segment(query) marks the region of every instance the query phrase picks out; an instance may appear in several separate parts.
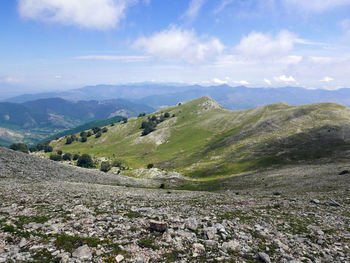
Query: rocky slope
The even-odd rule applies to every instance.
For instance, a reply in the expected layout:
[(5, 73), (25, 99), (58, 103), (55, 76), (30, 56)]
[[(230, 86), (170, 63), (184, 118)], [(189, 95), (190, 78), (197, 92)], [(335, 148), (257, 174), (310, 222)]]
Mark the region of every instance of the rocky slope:
[[(316, 180), (303, 179), (307, 173), (299, 177), (299, 185), (310, 184), (304, 191), (289, 181), (284, 182), (291, 190), (279, 193), (279, 184), (263, 187), (269, 180), (282, 175), (286, 177), (291, 170), (282, 170), (261, 176), (251, 175), (254, 185), (243, 186), (244, 179), (231, 186), (231, 190), (214, 193), (126, 187), (117, 184), (132, 184), (140, 186), (151, 183), (148, 181), (114, 176), (55, 163), (50, 161), (0, 148), (0, 262), (264, 262), (350, 262), (350, 198), (350, 174), (346, 170), (340, 173), (336, 169), (349, 168), (343, 164), (307, 170), (314, 173), (314, 179), (319, 175), (332, 174), (338, 184), (330, 188), (316, 184)], [(323, 181), (325, 177), (321, 175), (318, 180)]]

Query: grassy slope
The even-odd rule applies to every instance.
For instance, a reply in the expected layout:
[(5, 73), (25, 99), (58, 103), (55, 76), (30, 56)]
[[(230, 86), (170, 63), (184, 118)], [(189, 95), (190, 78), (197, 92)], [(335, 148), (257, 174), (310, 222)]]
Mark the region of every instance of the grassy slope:
[(181, 105), (168, 108), (159, 112), (169, 112), (176, 115), (158, 125), (157, 130), (146, 136), (141, 137), (140, 125), (147, 117), (129, 119), (127, 124), (120, 123), (110, 128), (108, 132), (97, 139), (91, 136), (86, 143), (76, 142), (70, 145), (64, 145), (65, 139), (51, 142), (54, 148), (73, 153), (88, 153), (96, 157), (105, 157), (124, 161), (132, 168), (143, 168), (149, 163), (154, 163), (156, 167), (179, 171), (187, 176), (204, 180), (244, 173), (249, 171), (303, 161), (318, 162), (323, 162), (333, 158), (343, 158), (346, 151), (350, 149), (350, 129), (347, 125), (350, 121), (350, 109), (337, 104), (327, 103), (298, 106), (293, 107), (283, 103), (275, 104), (243, 111), (229, 111), (221, 107), (208, 97), (204, 97)]

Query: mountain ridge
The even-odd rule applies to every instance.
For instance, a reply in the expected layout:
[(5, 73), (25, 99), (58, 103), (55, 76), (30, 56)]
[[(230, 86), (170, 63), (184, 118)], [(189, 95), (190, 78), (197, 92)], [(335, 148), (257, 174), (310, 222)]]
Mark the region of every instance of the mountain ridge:
[[(163, 109), (155, 113), (142, 117), (129, 119), (128, 123), (122, 123), (109, 128), (109, 132), (98, 138), (89, 138), (86, 143), (76, 142), (66, 146), (63, 138), (51, 143), (55, 150), (61, 150), (74, 153), (87, 153), (97, 158), (106, 158), (111, 160), (116, 157), (127, 164), (133, 169), (141, 169), (151, 163), (160, 169), (171, 170), (178, 172), (190, 178), (205, 180), (218, 177), (234, 175), (301, 162), (308, 163), (328, 162), (349, 157), (350, 143), (350, 108), (334, 103), (321, 103), (298, 106), (291, 106), (285, 103), (278, 103), (246, 110), (232, 111), (225, 109), (210, 97), (203, 97), (192, 101)], [(156, 126), (155, 130), (142, 137), (142, 123), (155, 117), (160, 118), (168, 112), (170, 117), (165, 119)], [(132, 177), (134, 172), (128, 172)]]

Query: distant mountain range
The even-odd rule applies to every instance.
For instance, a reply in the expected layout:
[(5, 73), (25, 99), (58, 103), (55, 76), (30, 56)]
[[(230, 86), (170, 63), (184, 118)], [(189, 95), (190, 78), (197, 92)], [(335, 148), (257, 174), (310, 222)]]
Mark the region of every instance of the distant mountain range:
[(150, 113), (155, 109), (146, 105), (139, 104), (122, 99), (112, 99), (104, 101), (95, 101), (97, 100), (72, 102), (60, 98), (48, 98), (20, 103), (4, 102), (0, 103), (0, 143), (4, 145), (19, 141), (28, 142), (35, 142), (66, 129), (70, 129), (89, 121), (106, 119), (115, 116), (121, 116), (125, 117), (134, 116), (142, 112)]
[(5, 100), (8, 102), (22, 103), (30, 100), (57, 97), (72, 101), (85, 100), (105, 100), (121, 98), (137, 103), (149, 105), (150, 107), (159, 108), (166, 106), (173, 105), (181, 101), (189, 101), (202, 96), (209, 96), (225, 107), (231, 110), (237, 110), (250, 108), (280, 102), (285, 102), (291, 105), (297, 105), (322, 102), (335, 102), (346, 106), (350, 106), (350, 89), (328, 90), (317, 89), (313, 90), (297, 87), (265, 88), (248, 88), (243, 86), (233, 87), (226, 85), (214, 86), (186, 85), (141, 83), (143, 84), (117, 85), (105, 85), (89, 86), (78, 89), (62, 92), (56, 92), (22, 95)]

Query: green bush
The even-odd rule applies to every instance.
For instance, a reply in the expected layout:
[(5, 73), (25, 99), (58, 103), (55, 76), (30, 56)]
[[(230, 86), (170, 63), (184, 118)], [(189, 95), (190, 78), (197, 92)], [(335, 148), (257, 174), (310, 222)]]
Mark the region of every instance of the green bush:
[(34, 145), (30, 147), (29, 150), (30, 152), (34, 152), (38, 151), (38, 150), (37, 146)]
[(57, 154), (60, 155), (62, 155), (63, 151), (62, 153), (62, 150), (57, 150)]
[(80, 156), (79, 154), (74, 154), (73, 159), (74, 160), (78, 160)]
[(63, 160), (67, 161), (71, 161), (72, 159), (72, 154), (70, 153), (65, 153), (62, 157)]
[(102, 134), (100, 130), (99, 132), (96, 133), (95, 138), (97, 138), (101, 137)]
[(69, 145), (70, 144), (74, 141), (72, 140), (71, 136), (70, 136), (66, 138), (66, 143), (65, 144)]
[(10, 149), (15, 150), (13, 151), (18, 151), (26, 153), (29, 153), (28, 149), (26, 144), (22, 143), (15, 143), (10, 145)]
[(91, 156), (87, 154), (84, 154), (82, 155), (78, 158), (77, 165), (78, 166), (86, 168), (90, 168), (94, 167), (94, 164)]
[(170, 116), (169, 112), (166, 112), (164, 115), (165, 118), (169, 118)]
[(44, 145), (44, 151), (45, 153), (52, 152), (53, 151), (53, 147), (49, 145)]
[(87, 141), (87, 136), (83, 136), (85, 137), (81, 137), (80, 141), (83, 143)]
[(111, 168), (111, 166), (109, 162), (107, 161), (105, 161), (101, 163), (101, 165), (100, 170), (104, 172), (108, 172)]
[(62, 156), (58, 154), (51, 154), (50, 156), (50, 160), (57, 161), (61, 161), (62, 160)]
[(154, 164), (151, 163), (147, 165), (147, 169), (150, 169), (154, 167)]
[(99, 127), (93, 127), (92, 130), (94, 134), (96, 134), (102, 129)]
[(105, 133), (109, 130), (107, 129), (109, 128), (105, 127), (103, 128), (102, 129), (102, 133)]

